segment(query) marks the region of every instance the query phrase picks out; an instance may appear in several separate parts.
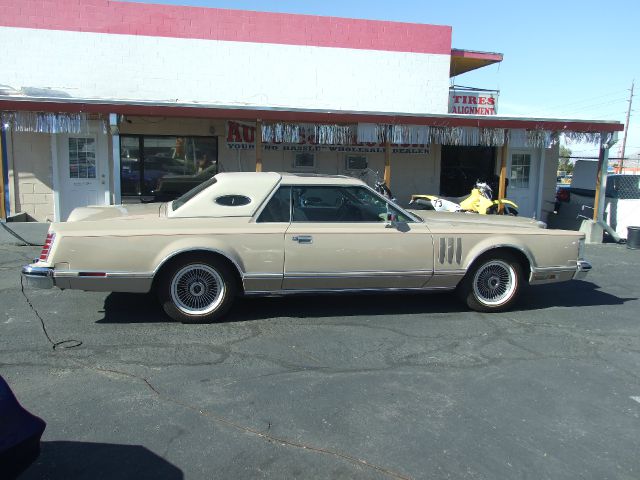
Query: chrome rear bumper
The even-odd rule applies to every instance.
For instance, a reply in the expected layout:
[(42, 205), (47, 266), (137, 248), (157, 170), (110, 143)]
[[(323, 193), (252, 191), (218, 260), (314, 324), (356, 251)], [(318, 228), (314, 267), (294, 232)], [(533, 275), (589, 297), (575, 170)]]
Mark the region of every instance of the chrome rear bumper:
[(578, 260), (577, 263), (576, 273), (575, 273), (573, 278), (576, 279), (581, 279), (585, 278), (588, 273), (592, 270), (592, 266), (588, 261), (582, 260)]
[(32, 265), (27, 265), (22, 267), (22, 277), (26, 280), (26, 284), (30, 287), (44, 289), (49, 289), (54, 287), (53, 269), (45, 267), (35, 267)]

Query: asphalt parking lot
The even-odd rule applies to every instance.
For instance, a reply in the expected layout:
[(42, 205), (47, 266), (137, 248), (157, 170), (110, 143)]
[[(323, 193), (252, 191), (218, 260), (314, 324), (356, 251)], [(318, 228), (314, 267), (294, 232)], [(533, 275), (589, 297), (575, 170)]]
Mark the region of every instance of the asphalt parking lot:
[(587, 280), (528, 288), (515, 312), (487, 315), (467, 311), (450, 294), (246, 299), (237, 304), (224, 324), (182, 326), (166, 319), (150, 295), (26, 290), (54, 342), (73, 339), (83, 342), (78, 348), (53, 350), (20, 290), (19, 269), (39, 252), (38, 248), (0, 245), (0, 370), (24, 406), (47, 421), (40, 458), (21, 479), (96, 479), (105, 478), (170, 479), (316, 478), (589, 479), (639, 479), (640, 470), (640, 252), (613, 244), (586, 246), (594, 268)]

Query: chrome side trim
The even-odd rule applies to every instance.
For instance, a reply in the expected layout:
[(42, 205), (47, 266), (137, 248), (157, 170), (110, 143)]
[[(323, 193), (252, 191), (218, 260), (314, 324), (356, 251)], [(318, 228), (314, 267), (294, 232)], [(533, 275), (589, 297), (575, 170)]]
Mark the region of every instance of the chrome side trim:
[(143, 272), (139, 273), (135, 272), (106, 272), (107, 277), (126, 278), (134, 278), (149, 279), (153, 278), (153, 272)]
[(414, 271), (367, 271), (345, 272), (326, 272), (322, 273), (318, 272), (297, 272), (289, 273), (285, 272), (284, 276), (286, 279), (307, 278), (331, 278), (360, 277), (385, 277), (390, 276), (394, 277), (423, 276), (427, 275), (430, 276), (433, 274), (433, 270), (418, 270)]
[(574, 276), (576, 272), (576, 267), (556, 266), (551, 267), (540, 267), (532, 268), (529, 277), (529, 284), (534, 285), (552, 283), (571, 280)]
[(554, 266), (550, 267), (538, 267), (532, 268), (532, 272), (535, 273), (558, 272), (574, 272), (576, 269), (576, 267), (557, 266)]
[[(76, 289), (88, 291), (121, 292), (144, 293), (148, 292), (151, 288), (153, 277), (153, 272), (107, 272), (67, 270), (59, 270), (51, 269), (51, 280), (56, 287), (63, 289)], [(104, 275), (97, 276), (91, 275), (97, 273), (103, 273)]]
[(56, 287), (63, 289), (73, 289), (89, 291), (113, 292), (146, 293), (150, 291), (152, 284), (152, 277), (114, 276), (101, 277), (83, 276), (77, 276), (73, 277), (58, 277), (56, 280)]
[[(153, 272), (124, 272), (120, 271), (108, 272), (110, 271), (100, 272), (93, 270), (57, 270), (52, 274), (56, 278), (72, 278), (81, 277), (79, 278), (89, 277), (98, 279), (103, 278), (136, 278), (147, 279), (153, 278)], [(93, 273), (103, 273), (106, 275), (102, 277), (94, 277), (90, 275), (80, 275), (83, 274), (90, 274)]]
[(456, 269), (454, 270), (438, 270), (434, 271), (434, 276), (451, 275), (462, 275), (466, 274), (466, 270), (464, 269)]
[(282, 278), (283, 274), (281, 273), (248, 273), (244, 274), (244, 279), (263, 279)]
[(347, 294), (370, 293), (421, 293), (435, 291), (450, 291), (456, 288), (454, 287), (421, 287), (417, 288), (386, 288), (344, 289), (316, 289), (294, 290), (260, 291), (245, 292), (245, 296), (284, 296), (293, 295), (326, 294)]

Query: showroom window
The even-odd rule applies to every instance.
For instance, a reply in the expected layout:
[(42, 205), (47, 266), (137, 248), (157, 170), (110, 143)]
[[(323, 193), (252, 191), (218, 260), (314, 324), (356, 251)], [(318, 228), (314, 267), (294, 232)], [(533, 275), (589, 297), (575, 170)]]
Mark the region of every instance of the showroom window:
[(172, 136), (121, 135), (120, 139), (121, 161), (121, 193), (123, 200), (166, 201), (175, 199), (218, 173), (217, 152), (217, 137)]
[(346, 157), (345, 166), (346, 170), (365, 170), (368, 166), (367, 157), (360, 155), (347, 155)]
[(315, 168), (315, 153), (296, 153), (294, 159), (293, 167), (296, 169), (300, 169), (307, 170)]

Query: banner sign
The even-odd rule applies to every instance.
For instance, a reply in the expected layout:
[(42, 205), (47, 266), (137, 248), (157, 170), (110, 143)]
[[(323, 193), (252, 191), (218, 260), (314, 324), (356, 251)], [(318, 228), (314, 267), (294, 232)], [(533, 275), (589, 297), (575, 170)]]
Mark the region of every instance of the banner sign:
[[(375, 142), (361, 143), (356, 143), (352, 145), (326, 145), (318, 144), (313, 136), (306, 136), (303, 129), (301, 129), (300, 142), (294, 144), (286, 143), (263, 143), (263, 151), (270, 151), (315, 152), (327, 152), (368, 153), (384, 153), (384, 144)], [(255, 150), (255, 140), (256, 124), (232, 121), (227, 121), (226, 130), (226, 142), (227, 148), (234, 150)], [(408, 145), (391, 144), (391, 151), (395, 154), (421, 154), (425, 155), (429, 153), (429, 145)]]
[(488, 116), (497, 114), (498, 97), (499, 91), (485, 91), (463, 90), (450, 89), (449, 94), (449, 113), (459, 114), (482, 115)]

